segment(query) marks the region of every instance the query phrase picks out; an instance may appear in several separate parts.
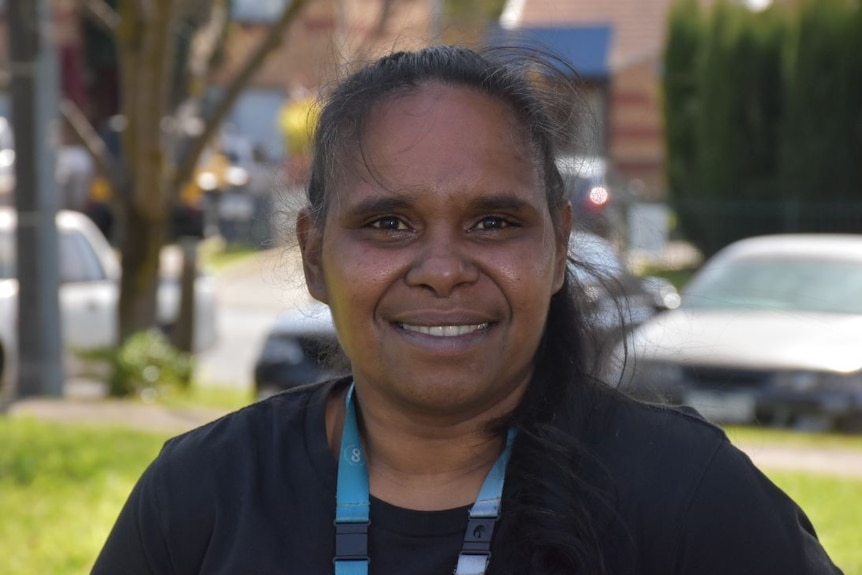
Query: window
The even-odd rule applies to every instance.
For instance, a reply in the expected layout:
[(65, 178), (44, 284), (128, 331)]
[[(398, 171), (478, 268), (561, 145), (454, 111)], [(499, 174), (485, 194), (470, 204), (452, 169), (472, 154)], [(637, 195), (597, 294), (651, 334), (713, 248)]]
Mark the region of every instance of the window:
[[(106, 279), (105, 271), (91, 245), (79, 231), (64, 231), (59, 233), (59, 251), (58, 255), (60, 283), (71, 283), (100, 281)], [(15, 232), (7, 231), (0, 234), (0, 279), (11, 279), (17, 277)]]
[(285, 8), (289, 6), (290, 0), (234, 0), (232, 3), (232, 20), (240, 22), (271, 22), (277, 19)]
[(91, 245), (83, 235), (77, 231), (59, 232), (60, 243), (59, 248), (59, 283), (70, 283), (100, 281), (106, 279), (105, 271)]

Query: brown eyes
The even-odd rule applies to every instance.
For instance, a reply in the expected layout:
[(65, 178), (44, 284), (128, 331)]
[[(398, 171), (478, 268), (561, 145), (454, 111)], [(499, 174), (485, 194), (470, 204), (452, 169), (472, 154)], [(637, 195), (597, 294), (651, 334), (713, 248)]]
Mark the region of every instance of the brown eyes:
[(486, 231), (502, 229), (513, 225), (510, 221), (502, 217), (496, 216), (488, 216), (481, 219), (477, 224), (475, 228), (481, 231)]
[[(467, 232), (479, 231), (480, 232), (501, 230), (515, 226), (516, 224), (507, 218), (499, 216), (486, 216), (479, 219)], [(397, 216), (382, 216), (368, 223), (367, 226), (373, 229), (391, 232), (397, 232), (408, 231), (412, 229), (404, 220)]]
[(405, 231), (409, 229), (407, 225), (400, 219), (394, 216), (385, 216), (370, 222), (369, 226), (373, 228), (388, 231)]

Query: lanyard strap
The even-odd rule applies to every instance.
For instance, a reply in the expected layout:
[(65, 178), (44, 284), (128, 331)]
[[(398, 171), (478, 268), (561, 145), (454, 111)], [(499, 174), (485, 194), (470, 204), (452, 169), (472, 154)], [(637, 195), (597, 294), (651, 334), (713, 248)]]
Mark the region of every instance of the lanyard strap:
[[(342, 434), (337, 479), (336, 510), (336, 551), (334, 561), (336, 575), (367, 575), (369, 561), (367, 540), (370, 516), (368, 473), (358, 428), (354, 398), (354, 386), (352, 383), (345, 398), (346, 412)], [(490, 547), (495, 524), (500, 512), (505, 473), (515, 433), (514, 429), (509, 429), (505, 448), (485, 478), (476, 501), (471, 508), (462, 548), (459, 556), (455, 575), (484, 575), (490, 558)]]

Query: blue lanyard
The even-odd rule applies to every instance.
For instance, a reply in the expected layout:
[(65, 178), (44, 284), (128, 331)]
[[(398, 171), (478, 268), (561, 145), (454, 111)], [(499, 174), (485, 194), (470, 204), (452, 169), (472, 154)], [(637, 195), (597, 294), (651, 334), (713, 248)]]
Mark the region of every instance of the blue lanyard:
[[(346, 395), (346, 413), (342, 435), (337, 480), (336, 511), (336, 554), (334, 560), (336, 575), (367, 575), (369, 561), (367, 540), (370, 516), (368, 473), (359, 433), (354, 400), (354, 386), (352, 383)], [(490, 549), (494, 526), (499, 516), (506, 468), (515, 434), (514, 430), (510, 428), (504, 449), (485, 478), (476, 501), (471, 508), (462, 548), (459, 556), (455, 575), (484, 575), (490, 558)]]

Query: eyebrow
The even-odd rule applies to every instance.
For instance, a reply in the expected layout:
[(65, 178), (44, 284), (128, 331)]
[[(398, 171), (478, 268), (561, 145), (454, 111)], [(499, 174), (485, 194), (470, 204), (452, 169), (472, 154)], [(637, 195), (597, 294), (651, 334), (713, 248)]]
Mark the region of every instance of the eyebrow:
[(507, 194), (499, 194), (501, 195), (485, 196), (478, 198), (471, 203), (472, 207), (480, 211), (518, 211), (530, 207), (530, 204), (524, 200), (516, 196)]
[(363, 216), (380, 213), (384, 213), (409, 207), (413, 203), (404, 198), (395, 196), (379, 196), (365, 199), (350, 207), (348, 212), (353, 216)]
[[(406, 209), (414, 204), (413, 200), (397, 196), (380, 196), (364, 199), (349, 208), (350, 216), (358, 217)], [(508, 194), (498, 194), (477, 198), (470, 202), (469, 208), (474, 210), (491, 212), (498, 211), (518, 211), (531, 208), (530, 203), (514, 195)]]

